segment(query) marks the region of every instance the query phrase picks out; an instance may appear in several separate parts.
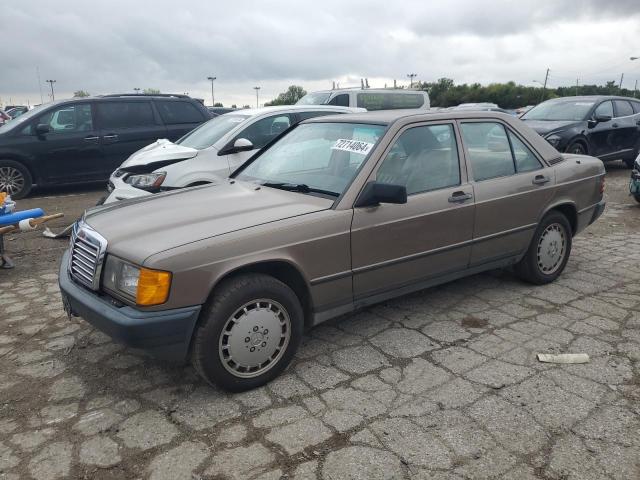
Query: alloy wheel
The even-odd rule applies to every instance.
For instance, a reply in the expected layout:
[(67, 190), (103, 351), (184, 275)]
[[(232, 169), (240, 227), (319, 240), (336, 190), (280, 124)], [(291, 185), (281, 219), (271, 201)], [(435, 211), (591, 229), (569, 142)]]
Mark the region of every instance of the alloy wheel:
[(25, 179), (23, 174), (16, 168), (9, 166), (0, 167), (0, 191), (6, 192), (10, 195), (15, 195), (23, 189), (25, 185)]
[(252, 378), (261, 375), (276, 365), (286, 350), (291, 337), (291, 320), (285, 308), (277, 302), (269, 299), (259, 299), (247, 303), (240, 307), (227, 320), (220, 335), (219, 344), (219, 356), (224, 368), (236, 377), (245, 378)]
[(563, 263), (566, 252), (566, 233), (562, 225), (556, 223), (552, 223), (545, 228), (540, 237), (537, 250), (537, 265), (541, 272), (547, 275), (551, 275), (557, 271)]

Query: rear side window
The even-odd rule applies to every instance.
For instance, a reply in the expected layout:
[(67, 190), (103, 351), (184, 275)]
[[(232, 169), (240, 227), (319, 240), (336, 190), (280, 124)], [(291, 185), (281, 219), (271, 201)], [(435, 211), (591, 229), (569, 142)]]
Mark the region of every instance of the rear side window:
[(478, 181), (512, 175), (516, 172), (507, 135), (503, 125), (491, 122), (484, 123), (461, 123), (462, 135), (471, 165), (474, 179)]
[(420, 108), (424, 103), (424, 95), (417, 93), (403, 93), (381, 92), (363, 92), (357, 94), (357, 106), (369, 110), (379, 110), (402, 109)]
[(173, 124), (196, 123), (202, 122), (204, 118), (202, 114), (195, 106), (188, 102), (178, 101), (155, 101), (162, 119), (165, 124)]
[(517, 137), (510, 131), (508, 131), (509, 140), (510, 140), (517, 172), (521, 173), (540, 169), (542, 166), (539, 161), (530, 149)]
[(348, 107), (349, 105), (349, 95), (347, 94), (340, 94), (335, 96), (327, 103), (331, 105), (342, 106)]
[(97, 109), (100, 126), (105, 129), (118, 128), (130, 128), (155, 125), (155, 120), (150, 102), (102, 102), (97, 104)]
[(634, 114), (640, 113), (640, 102), (634, 101), (631, 102), (633, 108)]
[(633, 115), (633, 109), (631, 105), (628, 101), (620, 100), (615, 100), (614, 102), (616, 113), (616, 117), (621, 117)]

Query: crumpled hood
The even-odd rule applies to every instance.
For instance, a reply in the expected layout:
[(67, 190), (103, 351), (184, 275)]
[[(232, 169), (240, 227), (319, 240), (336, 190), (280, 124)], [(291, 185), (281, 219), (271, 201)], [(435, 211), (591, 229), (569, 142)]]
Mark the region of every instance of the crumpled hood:
[(532, 120), (522, 119), (525, 123), (539, 134), (543, 136), (555, 131), (567, 129), (579, 125), (584, 122), (568, 121), (548, 121)]
[(220, 184), (195, 187), (114, 203), (91, 209), (85, 214), (85, 221), (108, 241), (108, 252), (140, 264), (151, 255), (192, 242), (288, 218), (328, 209), (332, 206), (334, 200), (280, 190), (239, 181), (227, 181)]
[(175, 144), (166, 139), (161, 139), (135, 152), (122, 164), (120, 168), (127, 168), (139, 166), (146, 166), (159, 163), (165, 165), (194, 157), (200, 152), (196, 149)]

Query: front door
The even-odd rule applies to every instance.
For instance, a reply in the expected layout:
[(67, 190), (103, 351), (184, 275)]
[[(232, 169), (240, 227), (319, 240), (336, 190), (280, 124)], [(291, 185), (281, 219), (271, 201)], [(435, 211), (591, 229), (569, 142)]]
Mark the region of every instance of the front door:
[(474, 189), (476, 202), (473, 241), (470, 265), (472, 267), (509, 258), (524, 252), (528, 246), (541, 215), (553, 194), (554, 177), (553, 172), (545, 169), (535, 153), (525, 142), (512, 131), (499, 122), (483, 120), (462, 122), (460, 126)]
[(405, 185), (408, 193), (407, 203), (398, 205), (384, 204), (375, 207), (355, 208), (352, 229), (352, 265), (355, 302), (414, 284), (465, 269), (469, 263), (474, 215), (473, 189), (467, 181), (465, 169), (461, 167), (457, 137), (453, 123), (435, 124), (410, 127), (401, 132), (372, 177), (376, 182)]
[(37, 135), (38, 141), (36, 151), (37, 163), (44, 166), (43, 173), (46, 183), (69, 183), (79, 181), (89, 181), (98, 179), (97, 173), (105, 162), (93, 116), (94, 105), (90, 103), (75, 103), (62, 105), (49, 111), (38, 118), (30, 127), (32, 136), (36, 134), (36, 126), (40, 124), (48, 125), (49, 129), (48, 133)]
[(626, 100), (615, 100), (614, 105), (615, 117), (611, 123), (615, 130), (615, 144), (621, 158), (629, 158), (633, 157), (637, 147), (640, 136), (640, 115), (634, 113), (631, 103)]
[(607, 100), (598, 105), (594, 111), (593, 118), (599, 115), (610, 116), (612, 120), (601, 122), (590, 126), (587, 133), (591, 147), (589, 154), (601, 158), (608, 159), (616, 153), (615, 140), (615, 132), (612, 126), (614, 122), (613, 119), (614, 114), (612, 101)]

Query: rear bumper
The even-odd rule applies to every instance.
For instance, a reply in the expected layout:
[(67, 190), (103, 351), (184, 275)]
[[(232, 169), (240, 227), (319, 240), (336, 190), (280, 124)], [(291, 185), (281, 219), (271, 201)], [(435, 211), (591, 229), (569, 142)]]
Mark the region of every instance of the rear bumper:
[(62, 258), (59, 276), (59, 284), (65, 306), (73, 314), (81, 317), (86, 321), (115, 340), (128, 346), (147, 350), (153, 355), (164, 360), (177, 363), (187, 362), (191, 338), (202, 306), (194, 306), (170, 310), (149, 312), (141, 311), (129, 306), (118, 306), (108, 299), (77, 284), (70, 278), (67, 267), (69, 251), (66, 251)]
[(578, 213), (578, 220), (577, 229), (575, 233), (577, 234), (585, 228), (593, 223), (601, 216), (605, 209), (606, 203), (604, 199), (596, 204), (583, 210)]

